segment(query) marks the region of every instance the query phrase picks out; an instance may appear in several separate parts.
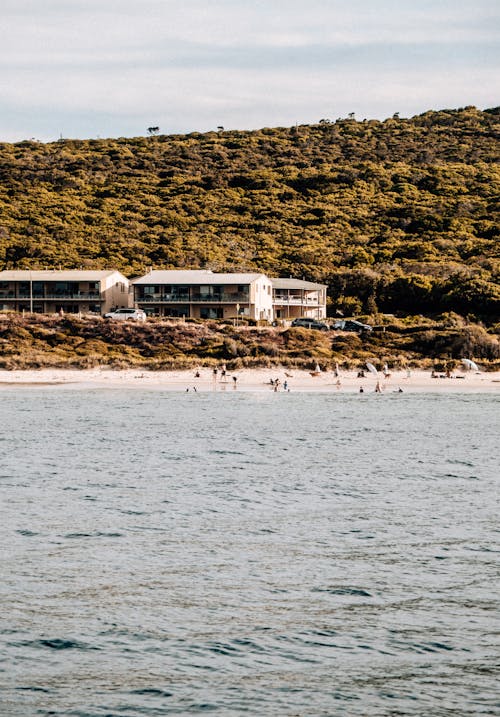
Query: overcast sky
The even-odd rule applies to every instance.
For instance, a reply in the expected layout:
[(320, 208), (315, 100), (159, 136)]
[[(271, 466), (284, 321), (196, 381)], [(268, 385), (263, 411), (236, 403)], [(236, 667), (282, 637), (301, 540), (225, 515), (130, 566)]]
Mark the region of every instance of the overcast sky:
[(228, 129), (246, 129), (316, 122), (323, 118), (334, 119), (355, 111), (356, 118), (385, 118), (397, 112), (410, 117), (430, 109), (456, 108), (471, 104), (483, 109), (498, 105), (500, 81), (500, 3), (496, 0), (214, 0), (0, 0), (2, 35), (0, 46), (0, 141), (39, 139), (110, 137), (145, 135), (149, 126), (158, 125), (162, 133), (206, 131), (221, 125)]

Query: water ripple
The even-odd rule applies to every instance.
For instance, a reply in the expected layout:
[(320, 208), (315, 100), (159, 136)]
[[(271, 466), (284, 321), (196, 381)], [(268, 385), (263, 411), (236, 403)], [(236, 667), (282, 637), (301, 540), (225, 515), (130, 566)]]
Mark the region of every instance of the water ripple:
[(3, 419), (10, 432), (1, 445), (3, 511), (0, 531), (2, 554), (0, 653), (1, 714), (7, 717), (106, 717), (198, 714), (321, 717), (385, 717), (389, 715), (455, 717), (498, 713), (498, 634), (495, 628), (498, 605), (498, 398), (486, 395), (406, 396), (404, 400), (361, 401), (358, 396), (289, 394), (283, 402), (267, 396), (234, 392), (200, 396), (150, 391), (52, 391), (7, 389), (2, 394)]

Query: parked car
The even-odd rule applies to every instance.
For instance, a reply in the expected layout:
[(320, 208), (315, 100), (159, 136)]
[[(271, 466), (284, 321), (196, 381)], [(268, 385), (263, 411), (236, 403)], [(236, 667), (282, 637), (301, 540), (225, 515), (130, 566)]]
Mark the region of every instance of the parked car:
[(311, 318), (305, 317), (301, 317), (293, 320), (291, 325), (294, 327), (301, 327), (325, 331), (329, 330), (329, 326), (322, 322), (318, 320)]
[(373, 330), (373, 327), (367, 324), (365, 324), (356, 320), (352, 320), (344, 320), (336, 321), (332, 328), (336, 329), (346, 331), (361, 333), (370, 332)]
[(104, 315), (104, 318), (111, 319), (121, 320), (144, 321), (146, 320), (146, 313), (142, 309), (126, 308), (120, 308), (113, 311), (109, 312)]

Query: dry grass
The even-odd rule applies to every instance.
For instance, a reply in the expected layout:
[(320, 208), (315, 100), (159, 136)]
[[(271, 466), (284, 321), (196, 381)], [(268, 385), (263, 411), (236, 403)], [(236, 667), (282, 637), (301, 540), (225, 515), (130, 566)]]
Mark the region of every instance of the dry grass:
[(345, 368), (353, 369), (369, 360), (381, 366), (386, 362), (397, 369), (408, 365), (424, 368), (457, 365), (463, 357), (479, 360), (484, 368), (498, 369), (500, 365), (500, 346), (497, 334), (489, 333), (481, 326), (467, 323), (455, 315), (435, 321), (427, 319), (380, 320), (380, 330), (365, 336), (341, 332), (319, 332), (300, 328), (288, 329), (269, 327), (236, 327), (213, 322), (190, 323), (156, 320), (149, 320), (143, 324), (107, 321), (97, 317), (85, 318), (36, 315), (24, 316), (9, 313), (0, 315), (0, 369), (61, 368), (87, 368), (108, 365), (115, 368), (180, 369), (217, 365), (225, 361), (230, 370), (248, 367), (284, 366), (310, 369), (318, 362), (323, 369), (333, 368), (337, 363)]

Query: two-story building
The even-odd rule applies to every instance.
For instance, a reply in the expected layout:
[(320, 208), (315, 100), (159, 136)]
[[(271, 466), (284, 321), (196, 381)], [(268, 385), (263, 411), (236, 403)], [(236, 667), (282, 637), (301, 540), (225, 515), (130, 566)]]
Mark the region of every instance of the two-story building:
[(0, 272), (0, 310), (8, 310), (41, 313), (86, 313), (103, 314), (115, 307), (127, 307), (133, 304), (151, 315), (167, 317), (191, 317), (203, 319), (229, 319), (244, 317), (255, 320), (292, 320), (298, 317), (321, 319), (326, 317), (326, 286), (293, 278), (270, 278), (261, 273), (216, 273), (209, 270), (152, 270), (147, 274), (131, 281), (116, 270), (9, 270)]
[(325, 285), (292, 278), (272, 278), (273, 294), (273, 304), (274, 318), (278, 320), (292, 320), (299, 317), (322, 319), (326, 318), (326, 294), (327, 286)]
[(8, 270), (0, 272), (0, 310), (24, 311), (38, 313), (53, 313), (62, 311), (66, 313), (87, 313), (104, 314), (112, 308), (129, 306), (129, 280), (116, 270)]
[(272, 282), (266, 275), (259, 273), (217, 273), (207, 270), (151, 270), (148, 274), (133, 280), (134, 304), (150, 315), (174, 317), (188, 317), (206, 319), (231, 319), (239, 316), (257, 320), (265, 320), (269, 321), (273, 320), (272, 289)]

